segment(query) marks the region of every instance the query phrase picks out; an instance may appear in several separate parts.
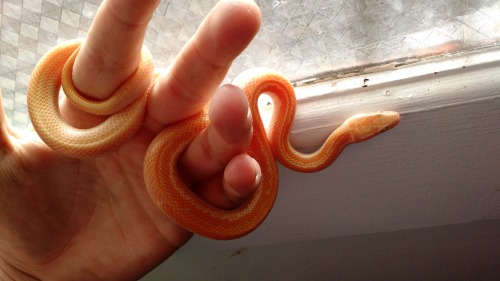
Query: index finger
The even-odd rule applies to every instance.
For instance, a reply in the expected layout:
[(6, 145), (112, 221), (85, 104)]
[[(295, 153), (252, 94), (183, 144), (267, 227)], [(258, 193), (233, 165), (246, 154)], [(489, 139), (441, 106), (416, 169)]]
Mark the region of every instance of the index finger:
[(109, 97), (117, 87), (123, 83), (136, 69), (139, 63), (144, 38), (149, 21), (160, 0), (105, 0), (99, 8), (93, 21), (87, 37), (75, 61), (73, 72), (73, 82), (82, 94), (94, 99), (103, 100)]
[[(76, 58), (72, 72), (73, 83), (78, 92), (88, 98), (98, 100), (104, 100), (110, 97), (113, 93), (138, 67), (141, 57), (141, 50), (148, 23), (161, 0), (105, 0), (99, 8), (93, 21), (87, 37)], [(74, 105), (65, 98), (60, 104), (61, 114), (68, 123), (79, 128), (88, 128), (100, 123), (106, 118), (85, 112)]]

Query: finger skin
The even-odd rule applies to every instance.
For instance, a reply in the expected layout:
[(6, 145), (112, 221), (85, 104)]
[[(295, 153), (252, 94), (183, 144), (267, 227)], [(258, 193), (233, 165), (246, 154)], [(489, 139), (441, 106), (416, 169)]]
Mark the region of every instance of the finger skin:
[(13, 150), (13, 144), (10, 138), (11, 134), (8, 122), (7, 117), (4, 110), (3, 99), (2, 94), (0, 88), (0, 160), (2, 160), (5, 155), (12, 152)]
[(237, 87), (231, 85), (227, 85), (218, 89), (212, 101), (209, 112), (211, 122), (210, 126), (194, 139), (188, 147), (181, 158), (180, 163), (183, 167), (189, 167), (189, 173), (188, 177), (194, 181), (205, 179), (222, 170), (233, 157), (244, 152), (250, 143), (252, 130), (252, 121), (245, 94)]
[[(141, 50), (148, 23), (161, 0), (105, 0), (99, 8), (93, 21), (87, 37), (75, 61), (73, 72), (73, 83), (80, 93), (92, 99), (103, 100), (107, 98), (134, 72), (138, 65), (141, 57)], [(63, 117), (70, 125), (80, 128), (90, 128), (102, 122), (106, 118), (86, 113), (79, 109), (65, 98), (60, 103), (60, 110)]]
[(131, 75), (138, 66), (141, 55), (141, 50), (148, 23), (155, 9), (161, 1), (158, 0), (106, 0), (100, 7), (91, 26), (89, 33), (75, 62), (73, 73), (73, 80), (77, 88), (84, 94), (92, 98), (103, 100), (109, 97), (118, 86)]
[(258, 163), (252, 158), (244, 153), (247, 149), (252, 137), (252, 118), (248, 106), (248, 101), (243, 91), (238, 87), (231, 85), (225, 85), (217, 90), (212, 100), (209, 112), (211, 122), (210, 126), (193, 140), (184, 153), (180, 160), (180, 167), (184, 167), (184, 177), (195, 184), (195, 192), (209, 203), (220, 208), (230, 209), (239, 205), (254, 191), (260, 180), (260, 169)]
[(252, 1), (238, 0), (240, 1), (221, 1), (215, 6), (205, 19), (196, 33), (183, 48), (170, 69), (161, 76), (153, 88), (148, 101), (146, 125), (152, 131), (159, 131), (166, 125), (192, 115), (200, 110), (210, 99), (223, 80), (232, 62), (248, 45), (259, 30), (261, 22), (261, 16), (258, 6)]
[(261, 178), (261, 171), (257, 161), (246, 154), (240, 154), (239, 156), (233, 157), (224, 170), (224, 176), (223, 187), (227, 198), (230, 204), (228, 204), (228, 208), (234, 208), (240, 205), (253, 193), (260, 182)]
[(193, 191), (207, 202), (219, 208), (228, 210), (236, 208), (244, 202), (255, 190), (256, 186), (260, 183), (261, 177), (261, 171), (257, 162), (252, 158), (246, 154), (241, 154), (232, 158), (225, 168), (224, 172), (213, 177), (203, 182), (203, 184), (194, 186)]

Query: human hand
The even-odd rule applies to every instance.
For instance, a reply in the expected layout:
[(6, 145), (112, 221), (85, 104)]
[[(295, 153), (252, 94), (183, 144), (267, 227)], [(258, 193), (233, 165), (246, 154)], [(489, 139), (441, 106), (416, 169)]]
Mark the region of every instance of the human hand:
[[(208, 202), (221, 208), (232, 208), (241, 203), (256, 187), (260, 166), (244, 153), (251, 139), (251, 124), (246, 97), (238, 88), (231, 86), (219, 87), (231, 63), (248, 44), (259, 29), (261, 19), (258, 7), (251, 1), (221, 1), (211, 12), (194, 36), (184, 47), (169, 70), (161, 75), (148, 97), (146, 117), (143, 126), (134, 138), (117, 151), (102, 157), (84, 160), (67, 158), (51, 150), (31, 132), (20, 132), (8, 126), (4, 113), (0, 112), (0, 276), (5, 278), (22, 279), (134, 280), (145, 274), (172, 254), (190, 238), (191, 234), (170, 221), (151, 200), (144, 185), (142, 164), (147, 147), (154, 137), (165, 127), (197, 112), (214, 96), (211, 106), (211, 125), (191, 143), (181, 159), (180, 167), (189, 179), (193, 181), (194, 191)], [(148, 22), (159, 1), (126, 0), (106, 0), (100, 7), (88, 36), (77, 58), (73, 72), (74, 85), (84, 94), (94, 99), (106, 99), (137, 67)], [(90, 127), (101, 121), (99, 117), (92, 116), (77, 109), (69, 102), (63, 101), (60, 107), (61, 115), (75, 127)]]

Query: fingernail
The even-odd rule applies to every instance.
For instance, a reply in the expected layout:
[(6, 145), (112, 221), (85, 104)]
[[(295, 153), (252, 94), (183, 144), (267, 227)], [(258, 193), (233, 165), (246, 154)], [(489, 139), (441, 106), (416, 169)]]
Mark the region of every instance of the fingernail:
[(262, 175), (262, 174), (259, 163), (253, 158), (252, 158), (254, 165), (256, 173), (255, 180), (255, 186), (259, 185), (261, 181)]
[(252, 116), (252, 112), (251, 112), (250, 108), (248, 108), (247, 113), (247, 123), (248, 123), (252, 124), (253, 120)]

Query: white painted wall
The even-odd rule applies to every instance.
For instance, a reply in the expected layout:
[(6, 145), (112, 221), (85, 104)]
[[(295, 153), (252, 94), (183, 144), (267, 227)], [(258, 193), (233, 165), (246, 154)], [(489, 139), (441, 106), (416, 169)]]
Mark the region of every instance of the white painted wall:
[[(280, 190), (275, 207), (262, 226), (253, 233), (239, 240), (223, 242), (196, 237), (175, 255), (143, 280), (438, 280), (500, 280), (500, 50), (488, 50), (455, 57), (423, 62), (378, 73), (372, 73), (307, 87), (298, 91), (299, 109), (292, 139), (297, 146), (307, 149), (315, 148), (332, 129), (353, 113), (378, 110), (396, 110), (402, 112), (402, 121), (396, 128), (370, 141), (349, 147), (333, 165), (324, 171), (312, 174), (301, 174), (280, 168)], [(369, 79), (368, 87), (362, 88), (364, 79)]]
[(295, 242), (254, 247), (243, 247), (232, 249), (210, 249), (188, 247), (180, 250), (176, 255), (142, 280), (215, 280), (219, 281), (234, 280), (253, 280), (266, 281), (299, 280), (329, 281), (334, 280), (402, 280), (406, 281), (439, 280), (467, 281), (474, 280), (498, 280), (499, 273), (500, 245), (498, 238), (500, 233), (499, 220), (495, 221), (484, 221), (466, 224), (374, 234)]

